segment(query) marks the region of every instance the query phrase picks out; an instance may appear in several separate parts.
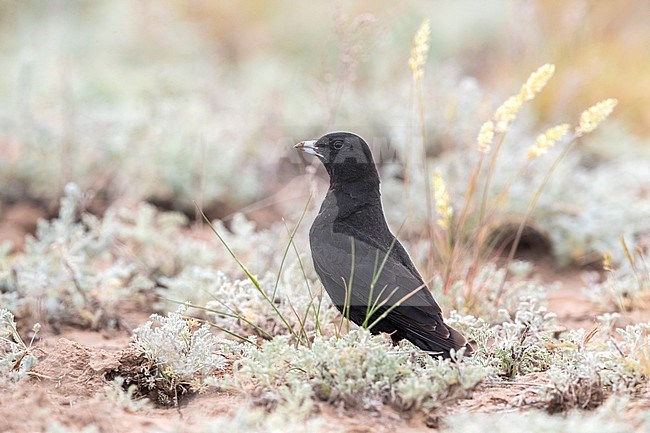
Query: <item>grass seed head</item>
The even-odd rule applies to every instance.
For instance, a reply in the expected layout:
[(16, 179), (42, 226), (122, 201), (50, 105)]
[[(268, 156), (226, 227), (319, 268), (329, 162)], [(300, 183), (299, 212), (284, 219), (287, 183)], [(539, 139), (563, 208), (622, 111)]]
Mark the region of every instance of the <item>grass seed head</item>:
[(413, 40), (413, 44), (411, 52), (411, 56), (408, 62), (414, 81), (418, 81), (423, 75), (424, 71), (423, 71), (426, 61), (429, 48), (430, 26), (430, 22), (427, 18), (421, 25), (415, 35)]
[(524, 101), (520, 95), (515, 95), (507, 99), (496, 111), (493, 119), (496, 125), (495, 130), (498, 132), (502, 133), (507, 131), (510, 124), (515, 118), (521, 108)]
[(534, 145), (530, 147), (528, 154), (530, 160), (547, 153), (549, 148), (551, 147), (567, 133), (570, 128), (570, 124), (563, 124), (550, 128), (538, 136)]
[(555, 66), (551, 64), (545, 64), (532, 73), (521, 88), (519, 93), (508, 98), (496, 111), (494, 117), (494, 121), (496, 125), (496, 131), (502, 133), (507, 131), (510, 124), (515, 118), (524, 103), (533, 100), (538, 93), (543, 89), (552, 76), (555, 70)]
[(486, 121), (481, 127), (477, 139), (479, 152), (486, 154), (490, 152), (492, 143), (494, 138), (494, 123), (491, 121)]
[(597, 103), (581, 114), (580, 123), (576, 130), (575, 134), (579, 137), (596, 129), (598, 125), (610, 115), (618, 103), (616, 99), (610, 98)]
[(525, 84), (521, 87), (519, 95), (523, 102), (532, 101), (536, 96), (542, 90), (553, 75), (556, 67), (552, 64), (545, 64), (530, 75)]
[(610, 272), (613, 270), (612, 263), (612, 256), (611, 252), (607, 251), (608, 252), (603, 253), (603, 257), (602, 266), (604, 271)]
[(446, 184), (439, 171), (436, 171), (433, 178), (434, 188), (434, 196), (438, 213), (440, 217), (437, 222), (440, 227), (444, 229), (448, 229), (453, 213), (453, 209), (451, 206), (450, 199)]

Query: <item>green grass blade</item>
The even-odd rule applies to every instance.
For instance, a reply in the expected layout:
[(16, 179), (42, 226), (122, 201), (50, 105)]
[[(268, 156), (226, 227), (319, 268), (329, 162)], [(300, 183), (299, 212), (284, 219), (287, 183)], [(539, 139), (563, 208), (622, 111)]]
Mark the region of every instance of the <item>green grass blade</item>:
[(292, 335), (298, 340), (301, 339), (287, 320), (274, 303), (263, 290), (259, 282), (237, 256), (224, 239), (218, 232), (214, 226), (209, 220), (202, 210), (198, 206), (195, 201), (195, 205), (198, 209), (206, 223), (217, 237), (245, 274), (265, 300), (270, 306)]

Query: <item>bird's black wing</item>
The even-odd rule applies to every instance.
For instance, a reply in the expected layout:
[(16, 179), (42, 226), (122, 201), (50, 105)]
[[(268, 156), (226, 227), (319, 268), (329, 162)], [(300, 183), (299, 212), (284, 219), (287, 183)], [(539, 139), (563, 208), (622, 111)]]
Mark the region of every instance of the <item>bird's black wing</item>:
[(350, 279), (353, 261), (352, 240), (354, 238), (354, 263), (352, 288), (349, 298), (351, 307), (366, 307), (370, 305), (382, 305), (374, 317), (378, 317), (381, 313), (391, 309), (383, 320), (380, 329), (390, 332), (391, 328), (405, 338), (428, 350), (441, 349), (447, 351), (452, 348), (457, 349), (465, 344), (464, 338), (455, 331), (444, 324), (441, 313), (441, 309), (432, 296), (401, 244), (394, 237), (394, 244), (385, 246), (362, 231), (348, 226), (345, 233), (336, 233), (329, 230), (327, 234), (321, 233), (318, 240), (311, 245), (314, 262), (317, 272), (334, 303), (341, 306), (345, 298), (346, 286)]

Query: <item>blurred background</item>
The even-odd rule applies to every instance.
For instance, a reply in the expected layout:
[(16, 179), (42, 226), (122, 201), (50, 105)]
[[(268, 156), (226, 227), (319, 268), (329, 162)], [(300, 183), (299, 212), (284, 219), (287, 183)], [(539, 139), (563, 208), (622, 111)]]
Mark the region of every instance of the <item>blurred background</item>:
[[(230, 0), (47, 1), (0, 0), (0, 241), (9, 240), (19, 249), (25, 233), (34, 231), (36, 218), (54, 216), (66, 183), (76, 182), (85, 193), (86, 208), (99, 216), (110, 206), (130, 206), (142, 201), (195, 218), (194, 200), (212, 217), (228, 221), (238, 210), (262, 228), (286, 218), (297, 218), (312, 192), (327, 184), (310, 160), (292, 150), (293, 143), (335, 130), (350, 130), (364, 136), (381, 158), (384, 201), (390, 222), (396, 227), (408, 217), (406, 236), (420, 233), (428, 209), (421, 195), (428, 176), (414, 164), (405, 186), (406, 154), (420, 138), (412, 78), (408, 66), (413, 35), (425, 18), (431, 19), (430, 51), (422, 84), (427, 135), (423, 145), (431, 166), (446, 179), (453, 204), (460, 205), (476, 155), (476, 136), (481, 125), (509, 95), (516, 93), (531, 72), (544, 63), (556, 64), (556, 74), (537, 99), (524, 107), (508, 135), (493, 184), (497, 193), (520, 165), (538, 133), (560, 122), (578, 123), (581, 111), (608, 96), (620, 100), (615, 113), (596, 132), (584, 138), (554, 174), (532, 217), (542, 242), (559, 264), (590, 263), (604, 251), (615, 247), (621, 234), (640, 241), (650, 230), (650, 3), (644, 0), (619, 2), (566, 1), (393, 1), (317, 2)], [(513, 186), (494, 225), (507, 224), (524, 212), (547, 166), (543, 161)]]

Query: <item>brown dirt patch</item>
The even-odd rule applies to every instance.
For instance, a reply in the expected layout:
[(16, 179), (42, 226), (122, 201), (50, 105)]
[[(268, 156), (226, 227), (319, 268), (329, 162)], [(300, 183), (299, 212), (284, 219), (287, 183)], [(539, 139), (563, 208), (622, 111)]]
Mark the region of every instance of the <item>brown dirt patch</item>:
[[(112, 339), (104, 337), (99, 333), (70, 330), (63, 339), (46, 338), (34, 347), (34, 352), (39, 356), (39, 361), (32, 371), (32, 378), (19, 384), (0, 386), (0, 393), (13, 398), (3, 398), (0, 403), (0, 430), (10, 432), (24, 432), (45, 431), (56, 422), (73, 429), (80, 429), (88, 425), (94, 425), (102, 432), (137, 432), (158, 429), (164, 430), (177, 426), (184, 431), (192, 431), (208, 417), (234, 412), (242, 401), (240, 397), (226, 393), (212, 392), (185, 399), (179, 408), (158, 408), (144, 412), (132, 413), (108, 400), (104, 395), (104, 389), (109, 383), (106, 377), (112, 372), (124, 368), (123, 362), (129, 359), (128, 339), (118, 335)], [(83, 341), (89, 345), (83, 345), (73, 339)]]
[(80, 399), (94, 395), (102, 389), (105, 384), (104, 373), (119, 368), (119, 362), (115, 355), (101, 349), (90, 349), (66, 338), (61, 338), (57, 342), (36, 365), (33, 370), (34, 375), (62, 402), (69, 404), (74, 404)]
[(24, 248), (25, 238), (26, 234), (33, 234), (36, 230), (38, 220), (48, 216), (44, 210), (37, 206), (26, 203), (18, 203), (13, 205), (0, 208), (0, 242), (9, 241), (13, 246), (15, 251), (19, 251)]

